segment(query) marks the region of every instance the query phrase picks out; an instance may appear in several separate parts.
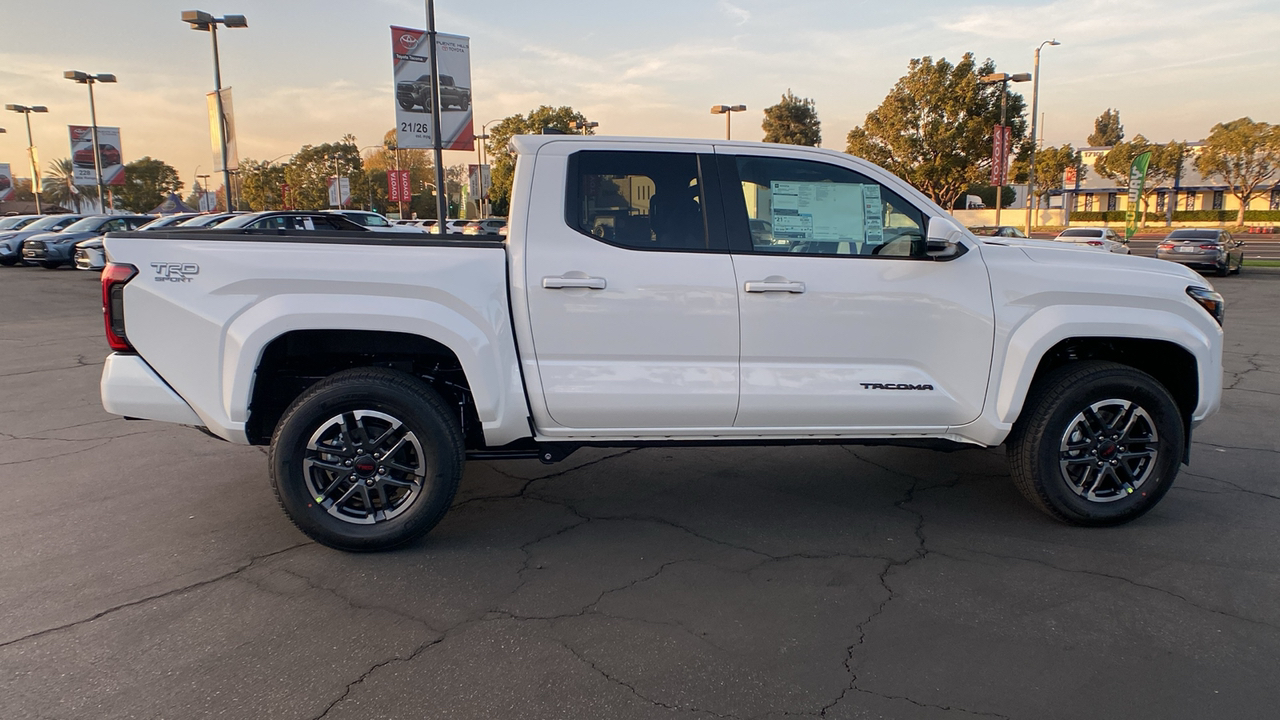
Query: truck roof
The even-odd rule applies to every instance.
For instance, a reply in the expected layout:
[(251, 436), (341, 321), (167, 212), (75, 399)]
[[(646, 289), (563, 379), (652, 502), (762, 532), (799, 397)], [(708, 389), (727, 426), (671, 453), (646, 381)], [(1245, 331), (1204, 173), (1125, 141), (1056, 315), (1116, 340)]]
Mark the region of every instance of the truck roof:
[[(512, 137), (510, 144), (516, 153), (534, 153), (545, 144), (553, 142), (572, 142), (586, 145), (623, 143), (639, 145), (648, 144), (683, 144), (712, 145), (718, 147), (752, 149), (778, 148), (780, 144), (774, 143), (721, 140), (710, 138), (680, 138), (593, 135), (587, 136), (572, 134), (548, 134), (544, 135), (519, 135)], [(846, 153), (828, 149), (804, 146), (786, 145), (788, 149), (814, 153), (822, 155), (847, 158), (851, 156)]]

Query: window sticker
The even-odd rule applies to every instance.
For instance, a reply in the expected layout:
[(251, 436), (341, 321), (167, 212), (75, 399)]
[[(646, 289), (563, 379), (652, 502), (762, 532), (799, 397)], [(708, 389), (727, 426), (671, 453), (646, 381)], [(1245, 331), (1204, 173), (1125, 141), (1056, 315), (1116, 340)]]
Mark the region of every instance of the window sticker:
[(883, 207), (879, 185), (870, 184), (862, 186), (863, 192), (865, 224), (865, 242), (869, 244), (883, 244), (883, 228), (884, 224)]
[[(883, 219), (879, 196), (879, 186), (847, 183), (771, 181), (771, 218), (774, 237), (821, 242), (872, 241), (873, 223), (876, 243), (882, 238)], [(869, 191), (874, 192), (874, 203), (867, 196)]]

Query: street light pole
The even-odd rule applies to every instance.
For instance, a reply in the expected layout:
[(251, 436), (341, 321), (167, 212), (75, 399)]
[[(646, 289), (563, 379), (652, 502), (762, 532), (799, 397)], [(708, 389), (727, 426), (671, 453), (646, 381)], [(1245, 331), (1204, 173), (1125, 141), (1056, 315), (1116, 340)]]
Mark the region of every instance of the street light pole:
[(1030, 238), (1032, 223), (1032, 207), (1035, 199), (1034, 186), (1036, 143), (1038, 100), (1038, 78), (1041, 49), (1046, 45), (1057, 46), (1061, 44), (1055, 39), (1041, 42), (1034, 54), (1032, 110), (1032, 122), (1030, 135), (1031, 147), (1028, 173), (1027, 202), (1024, 232)]
[(203, 11), (182, 11), (181, 20), (187, 22), (193, 30), (211, 32), (215, 78), (215, 99), (218, 118), (222, 167), (224, 183), (224, 194), (229, 212), (233, 210), (232, 199), (231, 173), (229, 168), (226, 117), (221, 92), (220, 63), (217, 39), (217, 25), (222, 24), (230, 28), (248, 28), (246, 17), (242, 15), (229, 15), (219, 18)]
[(731, 114), (734, 112), (742, 112), (748, 108), (744, 105), (713, 105), (710, 110), (711, 114), (724, 114), (726, 117), (726, 140), (731, 140)]
[[(1002, 134), (1006, 121), (1008, 92), (1006, 87), (1010, 81), (1017, 82), (1022, 82), (1033, 79), (1030, 74), (1022, 73), (1012, 75), (1005, 73), (997, 73), (981, 77), (979, 81), (983, 85), (1001, 84), (1001, 104), (1000, 125)], [(1003, 201), (1004, 180), (1007, 169), (1007, 158), (1008, 148), (1005, 147), (999, 160), (1005, 166), (998, 169), (995, 175), (1001, 181), (997, 184), (996, 200), (995, 226), (1000, 226), (1001, 212)]]
[(485, 196), (484, 179), (484, 166), (482, 149), (483, 147), (483, 141), (488, 139), (488, 135), (483, 132), (475, 137), (476, 143), (477, 159), (478, 163), (477, 168), (477, 213), (481, 218), (488, 217), (484, 211)]
[(42, 214), (40, 201), (41, 185), (36, 157), (36, 150), (33, 140), (30, 117), (30, 113), (47, 113), (47, 106), (27, 106), (15, 104), (7, 104), (5, 108), (11, 111), (23, 113), (25, 117), (28, 139), (28, 150), (30, 166), (32, 174), (32, 187), (35, 204), (36, 214)]
[(439, 234), (444, 234), (448, 205), (445, 181), (445, 170), (443, 166), (443, 144), (440, 114), (441, 110), (437, 35), (435, 23), (434, 0), (426, 0), (426, 8), (428, 24), (429, 56), (432, 82), (431, 87), (434, 162), (435, 166), (438, 225)]
[(66, 71), (63, 76), (78, 83), (88, 85), (91, 115), (91, 139), (93, 147), (93, 156), (99, 206), (103, 213), (107, 213), (107, 209), (103, 201), (103, 187), (101, 171), (101, 163), (93, 85), (98, 82), (107, 83), (117, 83), (116, 77), (112, 74), (105, 73), (93, 75), (79, 71)]

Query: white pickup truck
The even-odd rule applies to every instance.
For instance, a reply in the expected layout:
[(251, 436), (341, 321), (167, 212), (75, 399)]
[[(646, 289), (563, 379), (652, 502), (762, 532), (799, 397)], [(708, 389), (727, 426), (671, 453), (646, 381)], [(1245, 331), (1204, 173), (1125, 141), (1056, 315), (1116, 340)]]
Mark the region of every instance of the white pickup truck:
[(538, 458), (551, 463), (584, 446), (838, 443), (1008, 447), (1013, 480), (1032, 503), (1059, 520), (1080, 525), (1117, 524), (1138, 517), (1160, 501), (1189, 455), (1191, 429), (1219, 409), (1223, 300), (1202, 277), (1172, 262), (1083, 251), (1048, 242), (975, 237), (923, 194), (874, 164), (822, 149), (756, 143), (547, 135), (518, 137), (509, 237), (490, 240), (305, 231), (124, 233), (107, 236), (103, 292), (110, 355), (101, 380), (103, 406), (117, 415), (192, 425), (234, 443), (270, 444), (270, 479), (283, 508), (302, 532), (336, 549), (373, 550), (400, 544), (433, 528), (451, 504), (466, 458)]

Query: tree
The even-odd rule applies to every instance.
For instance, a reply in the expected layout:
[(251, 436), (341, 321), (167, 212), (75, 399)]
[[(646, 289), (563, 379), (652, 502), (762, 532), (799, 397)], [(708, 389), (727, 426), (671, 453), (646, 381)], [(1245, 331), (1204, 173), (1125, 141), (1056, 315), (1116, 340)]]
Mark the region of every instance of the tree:
[(816, 146), (821, 142), (820, 125), (814, 101), (808, 98), (799, 98), (788, 89), (779, 103), (765, 109), (762, 127), (765, 132), (764, 142), (811, 146)]
[(420, 218), (435, 217), (436, 209), (433, 190), (424, 188), (423, 183), (435, 184), (434, 167), (430, 151), (419, 149), (398, 149), (395, 130), (391, 129), (384, 134), (383, 150), (373, 151), (363, 159), (365, 172), (370, 174), (374, 187), (375, 200), (387, 208), (392, 207), (386, 199), (386, 172), (396, 168), (398, 155), (398, 170), (409, 170), (412, 200), (404, 203), (406, 217), (415, 214)]
[[(523, 134), (540, 134), (544, 128), (551, 128), (570, 133), (570, 122), (586, 124), (587, 120), (585, 116), (568, 106), (555, 108), (545, 105), (531, 111), (528, 115), (517, 114), (508, 117), (489, 129), (487, 145), (491, 167), (490, 202), (494, 215), (505, 216), (509, 209), (511, 189), (516, 156), (508, 150), (508, 143), (513, 136)], [(595, 134), (589, 127), (586, 133)]]
[(250, 210), (256, 212), (271, 209), (283, 209), (285, 202), (281, 187), (286, 181), (286, 165), (247, 159), (239, 164), (240, 182), (240, 200), (248, 205)]
[(1087, 137), (1087, 141), (1091, 147), (1111, 147), (1121, 142), (1124, 137), (1124, 130), (1121, 124), (1118, 110), (1107, 109), (1094, 121), (1095, 131)]
[(125, 165), (125, 185), (114, 190), (114, 197), (121, 207), (135, 213), (146, 213), (161, 204), (169, 193), (181, 191), (183, 185), (177, 170), (163, 161), (146, 156)]
[[(1060, 147), (1048, 147), (1037, 150), (1035, 166), (1035, 193), (1037, 197), (1045, 195), (1054, 190), (1064, 189), (1063, 180), (1065, 171), (1071, 167), (1075, 167), (1080, 181), (1084, 180), (1087, 173), (1087, 167), (1083, 165), (1081, 153), (1069, 144), (1065, 144)], [(1012, 175), (1015, 183), (1025, 183), (1027, 179), (1029, 163), (1029, 144), (1013, 162)]]
[(60, 206), (74, 208), (76, 213), (80, 213), (82, 196), (79, 188), (74, 185), (74, 166), (70, 157), (49, 162), (49, 174), (42, 183), (43, 189), (42, 198), (47, 201)]
[(294, 156), (291, 162), (285, 166), (285, 180), (289, 185), (290, 205), (298, 209), (322, 209), (330, 206), (328, 192), (328, 179), (336, 174), (350, 179), (353, 204), (357, 201), (357, 192), (361, 191), (365, 183), (363, 166), (354, 136), (347, 134), (340, 141), (315, 146), (305, 145)]
[[(929, 57), (915, 59), (878, 108), (867, 114), (864, 125), (851, 130), (846, 141), (848, 152), (885, 167), (899, 175), (943, 207), (950, 207), (966, 188), (989, 181), (993, 127), (1000, 121), (1001, 85), (979, 85), (979, 77), (995, 72), (995, 64), (989, 59), (978, 66), (972, 53), (966, 53), (955, 66), (943, 58), (935, 62)], [(1021, 144), (1026, 133), (1025, 102), (1019, 94), (1009, 92), (1007, 114), (1014, 146)]]
[(1118, 187), (1128, 188), (1130, 170), (1134, 158), (1146, 151), (1152, 151), (1152, 156), (1148, 165), (1147, 177), (1143, 191), (1138, 200), (1144, 214), (1148, 211), (1149, 195), (1154, 187), (1169, 182), (1178, 175), (1187, 154), (1186, 143), (1172, 142), (1163, 145), (1150, 143), (1143, 135), (1137, 134), (1132, 141), (1122, 141), (1115, 144), (1108, 153), (1095, 161), (1094, 167), (1100, 176), (1108, 178), (1116, 182)]
[(1204, 177), (1220, 177), (1240, 203), (1236, 223), (1243, 226), (1246, 210), (1251, 199), (1261, 194), (1258, 189), (1261, 184), (1275, 177), (1280, 160), (1280, 126), (1273, 126), (1265, 122), (1255, 122), (1246, 116), (1236, 120), (1214, 126), (1196, 162), (1197, 169)]

